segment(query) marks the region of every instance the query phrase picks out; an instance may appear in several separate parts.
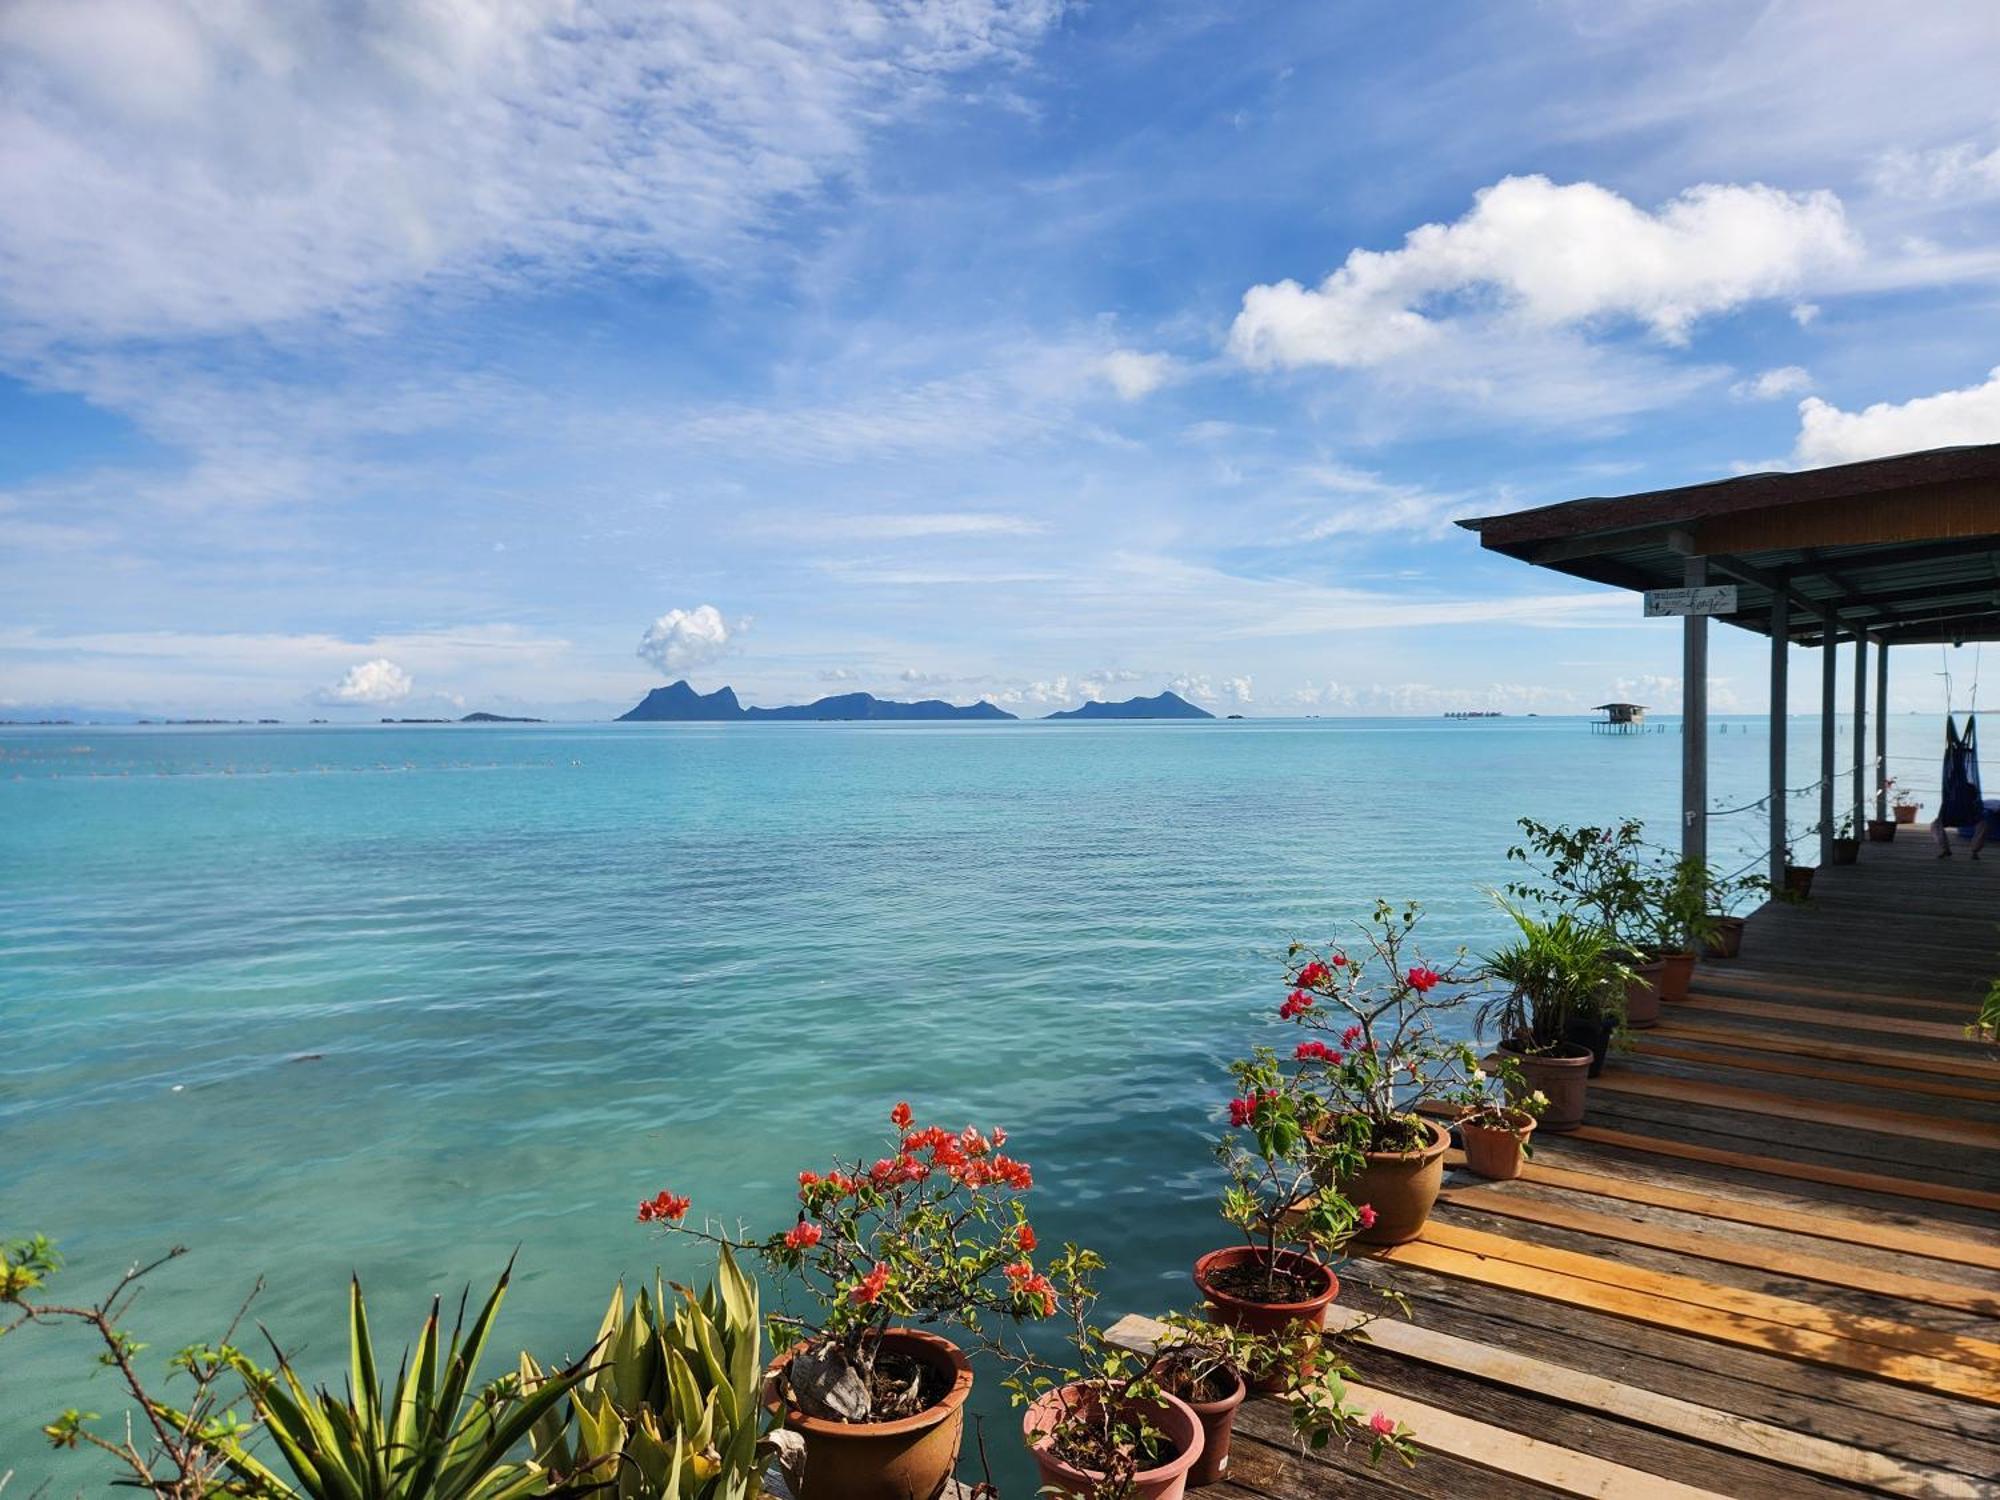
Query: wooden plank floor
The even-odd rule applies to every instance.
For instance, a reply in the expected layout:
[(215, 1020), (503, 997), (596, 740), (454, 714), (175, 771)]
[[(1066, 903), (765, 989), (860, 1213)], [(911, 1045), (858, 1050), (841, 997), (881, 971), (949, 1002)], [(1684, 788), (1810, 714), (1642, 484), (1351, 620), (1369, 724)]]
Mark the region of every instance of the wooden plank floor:
[[(1416, 1469), (1370, 1470), (1358, 1456), (1301, 1457), (1273, 1401), (1246, 1404), (1226, 1496), (1632, 1497), (1745, 1496), (1762, 1500), (1883, 1494), (1954, 1500), (2000, 1500), (2000, 1059), (1961, 1030), (2000, 962), (2000, 858), (1938, 860), (1924, 829), (1905, 829), (1892, 845), (1863, 844), (1861, 864), (1820, 871), (1810, 905), (1766, 907), (1751, 919), (1739, 960), (1702, 964), (1690, 1003), (1674, 1006), (1593, 1084), (1583, 1130), (1542, 1136), (1525, 1177), (1504, 1185), (1469, 1176), (1454, 1150), (1438, 1210), (1420, 1239), (1344, 1266), (1341, 1318), (1382, 1310), (1375, 1291), (1390, 1287), (1410, 1298), (1411, 1316), (1390, 1313), (1354, 1352), (1363, 1401), (1409, 1421), (1425, 1451)], [(1118, 1336), (1143, 1342), (1152, 1326), (1132, 1318)]]

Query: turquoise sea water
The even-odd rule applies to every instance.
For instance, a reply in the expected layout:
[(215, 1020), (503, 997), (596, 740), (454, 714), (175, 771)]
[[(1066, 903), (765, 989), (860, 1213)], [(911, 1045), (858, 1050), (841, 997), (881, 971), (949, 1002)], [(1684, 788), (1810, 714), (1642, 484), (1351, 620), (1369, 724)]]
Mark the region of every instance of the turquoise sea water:
[[(70, 1254), (69, 1291), (95, 1294), (131, 1260), (181, 1242), (193, 1253), (159, 1275), (131, 1321), (158, 1353), (217, 1330), (260, 1274), (259, 1312), (310, 1369), (334, 1377), (344, 1357), (344, 1279), (361, 1273), (382, 1342), (400, 1346), (430, 1293), (488, 1281), (518, 1246), (520, 1268), (498, 1343), (552, 1355), (586, 1346), (615, 1278), (698, 1268), (631, 1220), (639, 1197), (666, 1185), (759, 1230), (787, 1222), (798, 1168), (875, 1151), (895, 1099), (947, 1123), (1005, 1124), (1036, 1173), (1041, 1238), (1090, 1242), (1110, 1258), (1105, 1314), (1188, 1304), (1187, 1265), (1227, 1237), (1210, 1207), (1222, 1063), (1258, 1040), (1276, 1040), (1277, 958), (1290, 937), (1327, 938), (1380, 895), (1424, 900), (1436, 951), (1498, 935), (1485, 888), (1503, 879), (1513, 820), (1643, 817), (1674, 838), (1680, 735), (1594, 736), (1573, 719), (1066, 725), (779, 725), (0, 731), (0, 1236), (43, 1229)], [(75, 1336), (32, 1329), (0, 1343), (0, 1464), (25, 1496), (45, 1477), (64, 1495), (102, 1475), (88, 1460), (49, 1458), (34, 1432), (61, 1405), (119, 1410), (107, 1381), (78, 1381), (89, 1354)], [(1712, 738), (1712, 791), (1722, 804), (1760, 795), (1767, 749), (1763, 725), (1733, 721)], [(1891, 769), (1934, 801), (1936, 722), (1897, 717)], [(977, 1401), (1002, 1478), (1018, 1477), (1013, 1427), (988, 1379)], [(1717, 824), (1717, 862), (1742, 863), (1764, 826), (1754, 814)], [(1814, 780), (1818, 743), (1804, 720), (1793, 723), (1794, 785)]]

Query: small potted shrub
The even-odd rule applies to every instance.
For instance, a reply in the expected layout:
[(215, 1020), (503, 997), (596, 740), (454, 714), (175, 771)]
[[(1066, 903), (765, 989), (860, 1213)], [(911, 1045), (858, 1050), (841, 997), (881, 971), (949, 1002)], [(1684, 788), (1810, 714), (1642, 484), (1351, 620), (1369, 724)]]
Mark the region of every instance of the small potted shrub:
[(1716, 937), (1718, 919), (1710, 913), (1711, 902), (1725, 897), (1729, 883), (1716, 875), (1705, 862), (1686, 856), (1649, 870), (1642, 881), (1650, 952), (1658, 956), (1660, 968), (1650, 994), (1642, 994), (1643, 984), (1627, 984), (1626, 1024), (1640, 1030), (1658, 1023), (1662, 1001), (1679, 1002), (1687, 1000), (1697, 956)]
[(1543, 1093), (1549, 1101), (1541, 1126), (1555, 1132), (1571, 1130), (1581, 1123), (1593, 1057), (1589, 1048), (1569, 1039), (1577, 1035), (1577, 1020), (1591, 1021), (1613, 1007), (1632, 975), (1618, 958), (1610, 935), (1564, 910), (1547, 921), (1502, 901), (1521, 935), (1487, 956), (1484, 972), (1504, 988), (1480, 1010), (1480, 1030), (1497, 1029), (1500, 1047), (1518, 1066), (1526, 1089)]
[(1793, 847), (1787, 845), (1782, 890), (1778, 893), (1779, 899), (1795, 905), (1809, 900), (1817, 867), (1798, 865)]
[(1294, 1062), (1326, 1104), (1326, 1117), (1310, 1123), (1309, 1136), (1316, 1147), (1337, 1139), (1339, 1148), (1316, 1175), (1320, 1183), (1371, 1209), (1371, 1221), (1355, 1235), (1364, 1244), (1396, 1244), (1412, 1239), (1422, 1230), (1441, 1186), (1448, 1131), (1417, 1111), (1424, 1103), (1442, 1100), (1478, 1070), (1478, 1057), (1469, 1045), (1440, 1036), (1437, 1021), (1464, 1005), (1465, 965), (1463, 952), (1444, 971), (1433, 968), (1414, 944), (1422, 908), (1378, 902), (1371, 922), (1358, 926), (1361, 948), (1318, 952), (1294, 942), (1288, 957), (1289, 992), (1279, 1014), (1310, 1034), (1294, 1051)]
[(1733, 959), (1740, 953), (1746, 920), (1737, 910), (1748, 896), (1768, 896), (1772, 888), (1767, 876), (1751, 874), (1722, 877), (1711, 871), (1706, 882), (1709, 910), (1705, 915), (1701, 941), (1702, 959)]
[(1858, 861), (1860, 841), (1855, 835), (1852, 812), (1842, 815), (1835, 836), (1831, 842), (1831, 863), (1835, 865), (1852, 865)]
[[(1308, 1141), (1307, 1123), (1325, 1116), (1324, 1102), (1280, 1066), (1273, 1050), (1260, 1047), (1252, 1058), (1231, 1065), (1240, 1093), (1229, 1103), (1231, 1131), (1218, 1145), (1216, 1153), (1230, 1175), (1222, 1200), (1222, 1216), (1242, 1232), (1245, 1243), (1208, 1252), (1197, 1260), (1192, 1275), (1214, 1321), (1255, 1334), (1283, 1334), (1306, 1346), (1315, 1345), (1340, 1282), (1324, 1257), (1338, 1252), (1357, 1230), (1373, 1225), (1375, 1211), (1315, 1182), (1315, 1167), (1330, 1161), (1341, 1176), (1361, 1167), (1359, 1153), (1339, 1142), (1324, 1151)], [(1275, 1375), (1253, 1382), (1258, 1390), (1279, 1390)]]
[(1017, 1405), (1026, 1405), (1022, 1429), (1040, 1474), (1039, 1494), (1076, 1496), (1084, 1500), (1180, 1500), (1206, 1451), (1205, 1425), (1195, 1407), (1169, 1390), (1165, 1348), (1144, 1356), (1111, 1343), (1088, 1319), (1096, 1295), (1089, 1276), (1103, 1265), (1099, 1257), (1071, 1245), (1051, 1264), (1049, 1273), (1073, 1325), (1069, 1364), (1054, 1367), (1024, 1351), (1012, 1352), (1015, 1370), (1004, 1382)]
[(1456, 1122), (1469, 1171), (1492, 1180), (1512, 1180), (1520, 1177), (1524, 1161), (1533, 1154), (1529, 1142), (1540, 1116), (1550, 1107), (1547, 1095), (1526, 1086), (1518, 1063), (1510, 1057), (1496, 1058), (1490, 1070), (1478, 1071), (1453, 1102), (1459, 1106)]
[(1899, 790), (1895, 792), (1892, 810), (1895, 822), (1902, 825), (1914, 824), (1921, 804), (1910, 792)]
[(1508, 884), (1507, 896), (1548, 909), (1574, 913), (1576, 924), (1596, 928), (1612, 940), (1612, 950), (1627, 972), (1618, 1004), (1592, 1003), (1570, 1019), (1570, 1039), (1593, 1053), (1592, 1077), (1600, 1072), (1610, 1044), (1621, 1023), (1644, 1029), (1658, 1022), (1668, 953), (1684, 942), (1674, 919), (1663, 915), (1659, 900), (1668, 882), (1646, 872), (1648, 853), (1642, 820), (1629, 819), (1607, 826), (1544, 825), (1525, 818), (1518, 820), (1526, 842), (1508, 849), (1508, 858), (1526, 866), (1536, 879)]
[(814, 1316), (780, 1315), (770, 1318), (773, 1340), (783, 1351), (765, 1383), (764, 1399), (804, 1441), (804, 1468), (799, 1500), (892, 1500), (935, 1494), (955, 1467), (973, 1371), (959, 1346), (914, 1324), (980, 1329), (982, 1314), (1033, 1320), (1056, 1312), (1055, 1288), (1031, 1261), (1036, 1239), (1020, 1198), (1033, 1184), (1030, 1168), (1002, 1153), (1006, 1133), (917, 1126), (907, 1103), (892, 1109), (890, 1151), (872, 1164), (835, 1162), (828, 1172), (801, 1172), (797, 1218), (788, 1228), (750, 1241), (686, 1224), (689, 1199), (666, 1192), (640, 1204), (639, 1219), (739, 1252), (751, 1253), (818, 1305)]

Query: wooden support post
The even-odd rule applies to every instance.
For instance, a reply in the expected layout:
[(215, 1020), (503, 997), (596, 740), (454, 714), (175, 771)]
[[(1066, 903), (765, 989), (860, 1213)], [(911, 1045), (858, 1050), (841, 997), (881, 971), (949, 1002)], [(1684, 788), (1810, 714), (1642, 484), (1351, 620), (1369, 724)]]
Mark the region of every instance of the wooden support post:
[(1822, 697), (1819, 844), (1819, 862), (1822, 867), (1831, 866), (1835, 803), (1836, 681), (1838, 631), (1836, 614), (1830, 607), (1822, 611)]
[(1782, 890), (1787, 859), (1788, 811), (1785, 792), (1787, 775), (1789, 596), (1782, 590), (1773, 591), (1770, 622), (1771, 642), (1769, 717), (1769, 820), (1770, 858), (1769, 877), (1774, 891)]
[[(1705, 616), (1691, 615), (1685, 618), (1683, 643), (1682, 856), (1706, 864), (1707, 758), (1708, 713), (1707, 709), (1708, 621)], [(1691, 556), (1685, 560), (1684, 582), (1691, 588), (1707, 584), (1706, 559)]]
[(1867, 719), (1866, 708), (1867, 664), (1868, 644), (1865, 632), (1857, 629), (1854, 642), (1855, 653), (1853, 691), (1854, 722), (1852, 732), (1853, 763), (1852, 780), (1852, 836), (1858, 839), (1863, 837), (1865, 823)]
[(1889, 648), (1887, 640), (1878, 640), (1876, 646), (1875, 737), (1874, 752), (1875, 817), (1879, 820), (1886, 820), (1891, 816), (1886, 771), (1888, 658)]

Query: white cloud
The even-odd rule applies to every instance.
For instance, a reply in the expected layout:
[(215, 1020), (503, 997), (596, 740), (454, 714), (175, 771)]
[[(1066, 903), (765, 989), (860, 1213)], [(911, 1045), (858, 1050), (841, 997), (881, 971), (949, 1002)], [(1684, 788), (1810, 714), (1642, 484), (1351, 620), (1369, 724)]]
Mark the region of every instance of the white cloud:
[(1346, 713), (1399, 715), (1408, 714), (1437, 714), (1466, 710), (1508, 713), (1573, 711), (1582, 705), (1575, 692), (1539, 684), (1497, 682), (1481, 686), (1444, 686), (1418, 681), (1356, 684), (1333, 681), (1320, 686), (1309, 680), (1291, 694), (1292, 703), (1304, 708), (1326, 708)]
[(1794, 461), (1805, 468), (1940, 447), (2000, 441), (2000, 367), (1996, 367), (1982, 384), (1898, 403), (1878, 402), (1856, 412), (1845, 411), (1820, 398), (1811, 397), (1800, 403), (1801, 424), (1794, 451)]
[(1315, 488), (1346, 499), (1343, 503), (1319, 513), (1306, 529), (1302, 539), (1311, 541), (1346, 535), (1411, 534), (1425, 536), (1449, 535), (1453, 518), (1468, 501), (1462, 493), (1436, 494), (1415, 486), (1391, 482), (1373, 473), (1336, 464), (1317, 464), (1300, 471), (1302, 477)]
[(1127, 401), (1136, 401), (1152, 393), (1170, 380), (1176, 372), (1176, 364), (1171, 356), (1160, 353), (1150, 353), (1120, 348), (1103, 357), (1098, 364), (1099, 372), (1121, 398)]
[(1181, 674), (1169, 679), (1167, 689), (1187, 699), (1204, 702), (1216, 701), (1218, 694), (1211, 678), (1205, 674)]
[(1820, 316), (1822, 310), (1819, 305), (1808, 302), (1798, 302), (1789, 309), (1789, 314), (1800, 327), (1810, 327)]
[(1838, 199), (1829, 193), (1790, 194), (1764, 186), (1698, 185), (1651, 214), (1592, 182), (1558, 185), (1539, 175), (1506, 178), (1477, 194), (1472, 210), (1452, 224), (1427, 224), (1409, 233), (1401, 250), (1382, 252), (1357, 249), (1314, 290), (1288, 280), (1247, 290), (1229, 337), (1230, 352), (1252, 368), (1380, 365), (1427, 349), (1490, 310), (1533, 328), (1561, 328), (1623, 320), (1639, 321), (1668, 343), (1683, 343), (1699, 318), (1800, 288), (1815, 270), (1849, 261), (1859, 252)]
[(410, 696), (413, 687), (412, 678), (399, 666), (385, 657), (351, 666), (339, 682), (317, 694), (318, 701), (327, 704), (379, 705), (397, 702)]
[(800, 520), (786, 525), (787, 534), (808, 533), (819, 537), (861, 540), (899, 540), (938, 537), (971, 537), (1005, 535), (1033, 535), (1045, 529), (1040, 522), (1020, 515), (986, 512), (943, 512), (865, 515)]
[(1813, 384), (1812, 376), (1805, 368), (1795, 365), (1788, 365), (1767, 370), (1750, 379), (1738, 382), (1730, 388), (1732, 393), (1742, 399), (1773, 400), (1810, 390)]
[(1253, 702), (1252, 679), (1248, 674), (1227, 679), (1222, 684), (1223, 691), (1236, 703), (1246, 705)]
[(493, 285), (609, 259), (675, 259), (707, 270), (725, 267), (772, 214), (858, 161), (870, 127), (940, 93), (953, 74), (1025, 55), (1061, 10), (1057, 0), (658, 6), (642, 0), (465, 0), (451, 5), (189, 4), (182, 0), (14, 0), (0, 12), (0, 302), (41, 331), (117, 338), (221, 331), (366, 308), (381, 296), (423, 283)]
[(740, 620), (732, 626), (713, 605), (703, 604), (691, 609), (673, 608), (654, 621), (642, 636), (636, 654), (665, 674), (672, 675), (706, 664), (722, 655), (748, 623)]
[(1987, 150), (1969, 141), (1924, 151), (1897, 149), (1880, 154), (1871, 165), (1870, 179), (1880, 191), (1902, 198), (1964, 201), (2000, 194), (2000, 146)]

